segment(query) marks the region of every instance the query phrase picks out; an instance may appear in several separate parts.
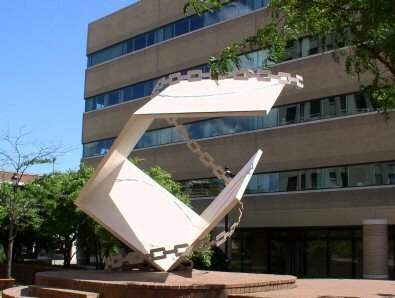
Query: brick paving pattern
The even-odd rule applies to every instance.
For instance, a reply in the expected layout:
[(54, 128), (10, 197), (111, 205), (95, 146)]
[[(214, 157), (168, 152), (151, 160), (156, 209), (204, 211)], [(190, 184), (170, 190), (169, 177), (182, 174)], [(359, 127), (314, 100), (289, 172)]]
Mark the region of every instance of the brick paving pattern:
[(100, 293), (100, 298), (148, 297), (173, 298), (177, 297), (200, 298), (215, 298), (228, 297), (229, 294), (239, 294), (291, 288), (295, 286), (296, 278), (292, 276), (286, 276), (258, 274), (215, 272), (193, 270), (192, 272), (144, 272), (140, 271), (120, 272), (90, 271), (63, 271), (41, 272), (36, 275), (36, 285), (46, 287), (52, 287)]
[(299, 279), (296, 283), (296, 288), (288, 290), (272, 291), (262, 293), (230, 295), (229, 298), (273, 298), (277, 297), (292, 298), (356, 298), (354, 297), (363, 298), (386, 298), (395, 297), (395, 281), (369, 280), (347, 280), (325, 279)]

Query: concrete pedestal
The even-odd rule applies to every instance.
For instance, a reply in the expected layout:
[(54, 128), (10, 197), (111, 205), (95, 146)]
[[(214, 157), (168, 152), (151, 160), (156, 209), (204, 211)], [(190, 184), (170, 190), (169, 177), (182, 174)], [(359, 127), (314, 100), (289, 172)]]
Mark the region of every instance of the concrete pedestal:
[(375, 219), (371, 220), (363, 220), (363, 268), (364, 278), (369, 279), (388, 279), (388, 221), (385, 219)]

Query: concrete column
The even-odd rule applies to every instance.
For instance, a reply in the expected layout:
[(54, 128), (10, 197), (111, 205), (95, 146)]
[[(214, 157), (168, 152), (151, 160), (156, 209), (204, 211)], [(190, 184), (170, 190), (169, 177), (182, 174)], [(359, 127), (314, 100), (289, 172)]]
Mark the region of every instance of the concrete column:
[(364, 278), (369, 279), (388, 279), (388, 223), (387, 219), (375, 219), (371, 220), (363, 220), (363, 270)]

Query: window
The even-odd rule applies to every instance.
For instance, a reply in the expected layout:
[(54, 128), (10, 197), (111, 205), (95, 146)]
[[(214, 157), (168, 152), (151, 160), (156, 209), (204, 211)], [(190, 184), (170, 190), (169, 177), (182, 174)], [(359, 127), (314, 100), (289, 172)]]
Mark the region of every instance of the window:
[(114, 58), (118, 57), (122, 55), (122, 44), (118, 44), (111, 47), (111, 59)]
[(157, 43), (156, 32), (154, 31), (152, 31), (147, 33), (147, 47), (149, 46)]
[(395, 184), (395, 163), (389, 163), (388, 165), (384, 166), (386, 173), (388, 173), (387, 185), (388, 184)]
[(217, 23), (221, 21), (221, 11), (219, 10), (217, 10), (213, 12), (206, 12), (203, 14), (204, 18), (204, 26), (206, 27)]
[(97, 64), (123, 55), (169, 39), (201, 28), (215, 24), (222, 21), (238, 17), (267, 6), (269, 2), (266, 0), (236, 0), (222, 6), (222, 7), (212, 12), (206, 12), (201, 16), (195, 15), (175, 22), (140, 35), (129, 40), (116, 44), (113, 52), (109, 49), (104, 49), (88, 56), (88, 67), (93, 66)]
[(237, 17), (238, 15), (238, 3), (235, 1), (234, 1), (223, 7), (222, 19), (225, 20), (231, 19)]
[(287, 43), (285, 56), (284, 57), (284, 61), (288, 61), (293, 59), (297, 56), (295, 52), (296, 52), (298, 48), (297, 41), (288, 41)]
[[(199, 139), (242, 132), (273, 127), (306, 121), (316, 120), (321, 118), (320, 107), (324, 105), (324, 116), (327, 118), (337, 117), (333, 114), (333, 110), (329, 108), (334, 104), (337, 108), (339, 101), (341, 107), (350, 98), (354, 98), (354, 95), (340, 96), (306, 102), (295, 105), (273, 108), (267, 116), (235, 117), (230, 117), (214, 119), (210, 119), (194, 122), (186, 125), (189, 131), (191, 139)], [(151, 80), (105, 94), (86, 99), (86, 110), (94, 110), (119, 103), (144, 97), (150, 95), (157, 82), (156, 80)], [(174, 128), (170, 128), (172, 132), (172, 136), (166, 144), (178, 142), (182, 140), (176, 135)], [(158, 129), (149, 133), (156, 134), (160, 134), (162, 130)], [(308, 178), (306, 176), (306, 188), (310, 187)], [(161, 144), (153, 143), (146, 143), (152, 146), (156, 146)], [(348, 114), (357, 113), (352, 108)], [(140, 143), (139, 148), (145, 148)], [(347, 179), (346, 172), (342, 174)], [(283, 119), (279, 124), (279, 118)], [(299, 112), (302, 116), (298, 116)]]
[(134, 51), (136, 51), (146, 47), (147, 44), (146, 39), (146, 35), (144, 34), (139, 36), (138, 36), (134, 38)]
[(244, 15), (248, 13), (251, 9), (251, 6), (253, 6), (253, 1), (245, 0), (238, 0), (237, 3), (238, 7), (239, 15)]
[(185, 20), (180, 21), (176, 23), (175, 24), (175, 36), (178, 36), (189, 32), (189, 19), (185, 19)]
[(297, 176), (293, 176), (288, 178), (287, 191), (289, 191), (296, 190), (297, 188)]
[(319, 39), (316, 35), (316, 37), (310, 37), (309, 40), (310, 41), (309, 48), (309, 55), (313, 55), (318, 53), (319, 51)]
[(279, 125), (278, 118), (279, 108), (272, 108), (272, 109), (267, 116), (257, 118), (257, 120), (261, 120), (262, 124), (261, 125), (257, 124), (257, 129), (262, 128), (267, 128), (274, 127)]
[(335, 49), (334, 48), (334, 39), (333, 35), (329, 34), (327, 34), (325, 42), (326, 44), (325, 46), (327, 51)]
[(324, 175), (323, 188), (332, 188), (345, 187), (347, 186), (346, 175), (346, 171), (345, 167), (338, 167), (334, 168), (328, 168), (324, 169), (323, 174)]
[(158, 132), (160, 133), (157, 133), (157, 143), (158, 145), (162, 144), (166, 144), (171, 143), (171, 128), (165, 128), (167, 129), (162, 129), (159, 131)]
[[(371, 103), (365, 97), (359, 98), (357, 102), (354, 94), (331, 98), (322, 100), (323, 110), (323, 117), (328, 118), (358, 113), (371, 111), (372, 109)], [(263, 50), (259, 51), (248, 53), (249, 58), (246, 56), (240, 56), (241, 64), (242, 68), (257, 68), (261, 66), (264, 58), (267, 54), (267, 52)], [(310, 102), (300, 103), (299, 106), (295, 112), (295, 120), (292, 120), (292, 115), (288, 113), (288, 118), (291, 118), (288, 123), (295, 123), (305, 121), (320, 119), (321, 116), (316, 112), (314, 117), (311, 119), (309, 113), (309, 108)], [(273, 121), (273, 124), (264, 127), (270, 127), (278, 125), (278, 119), (281, 120), (281, 125), (286, 124), (286, 116), (283, 110), (285, 108), (280, 108), (280, 118), (278, 118), (278, 114), (270, 120), (264, 119), (265, 125), (267, 121)], [(126, 42), (123, 50), (125, 53), (134, 47), (134, 39), (133, 39)], [(209, 72), (208, 65), (202, 65), (190, 69), (200, 69), (204, 72)], [(91, 105), (86, 105), (86, 112), (92, 110), (96, 110), (96, 104)], [(138, 98), (129, 96), (121, 99), (122, 102)], [(145, 90), (142, 96), (149, 96), (153, 89), (148, 89), (149, 91)], [(155, 86), (158, 79), (153, 79), (147, 82)], [(156, 39), (157, 33), (152, 33), (151, 37)], [(185, 75), (188, 70), (184, 70), (180, 72)], [(107, 102), (102, 108), (111, 105)], [(201, 21), (202, 21), (202, 17), (195, 17)], [(318, 112), (318, 102), (316, 108)], [(294, 41), (294, 43), (298, 43), (298, 41)], [(90, 98), (85, 99), (89, 100)], [(292, 111), (287, 112), (291, 113)]]
[(395, 184), (395, 174), (388, 174), (388, 184)]
[(106, 106), (105, 103), (105, 97), (104, 95), (100, 95), (96, 97), (96, 109), (98, 109), (102, 108)]
[(133, 99), (144, 97), (144, 92), (145, 88), (144, 83), (139, 83), (141, 84), (137, 84), (133, 86)]
[(195, 15), (190, 18), (190, 31), (191, 31), (197, 30), (204, 27), (204, 18), (203, 16)]
[(296, 121), (296, 106), (294, 106), (286, 109), (285, 124), (289, 124), (297, 122)]
[(363, 186), (374, 185), (375, 183), (376, 178), (375, 173), (375, 169), (374, 165), (357, 165), (355, 166), (350, 166), (349, 169), (349, 186)]
[(122, 90), (122, 96), (123, 102), (128, 101), (132, 99), (132, 87), (128, 87), (123, 89)]
[(109, 94), (108, 103), (108, 105), (112, 105), (120, 103), (119, 102), (119, 96), (120, 92), (118, 91), (114, 91)]
[(94, 110), (94, 99), (93, 98), (85, 100), (85, 111), (89, 111)]
[(134, 39), (131, 39), (125, 42), (125, 53), (129, 53), (134, 51)]
[(366, 103), (365, 99), (362, 95), (359, 95), (355, 96), (355, 103), (357, 112), (359, 113), (368, 111), (367, 103)]
[[(281, 192), (304, 190), (327, 189), (332, 189), (340, 187), (351, 187), (369, 185), (380, 185), (395, 184), (395, 173), (391, 172), (388, 176), (388, 180), (380, 180), (376, 179), (375, 172), (371, 170), (378, 166), (382, 169), (387, 168), (395, 164), (392, 161), (391, 163), (371, 164), (367, 164), (355, 166), (343, 166), (327, 168), (311, 169), (281, 172), (277, 173), (254, 173), (246, 189), (246, 194)], [(222, 181), (216, 178), (206, 178), (202, 179), (196, 179), (179, 182), (183, 185), (184, 190), (188, 192), (191, 197), (208, 196), (214, 196), (218, 195), (224, 186)], [(366, 184), (355, 185), (352, 179), (348, 182), (347, 172), (356, 171), (356, 167), (368, 174), (364, 177), (364, 181), (372, 181)], [(84, 156), (87, 157), (87, 154), (91, 154), (91, 148), (92, 144), (84, 144)], [(152, 135), (146, 134), (143, 138), (145, 143), (147, 137)], [(152, 142), (159, 142), (156, 140), (149, 140)]]
[(167, 40), (173, 37), (174, 37), (174, 24), (170, 24), (158, 30), (158, 40), (159, 42)]
[(321, 117), (321, 100), (315, 100), (310, 102), (310, 118), (311, 120), (320, 119)]
[(297, 171), (286, 171), (288, 172), (283, 172), (279, 173), (279, 191), (294, 191), (298, 189), (298, 180), (299, 172)]

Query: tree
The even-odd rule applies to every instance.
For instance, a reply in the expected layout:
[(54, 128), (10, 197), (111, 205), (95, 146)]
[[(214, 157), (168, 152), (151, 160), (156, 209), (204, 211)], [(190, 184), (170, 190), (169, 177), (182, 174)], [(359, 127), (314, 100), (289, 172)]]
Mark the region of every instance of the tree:
[[(13, 180), (14, 185), (3, 181), (0, 185), (0, 214), (3, 216), (5, 225), (8, 230), (8, 237), (6, 274), (7, 278), (11, 278), (11, 268), (13, 256), (13, 247), (16, 236), (18, 232), (28, 225), (33, 225), (37, 224), (39, 219), (37, 216), (40, 204), (36, 186), (28, 183), (24, 184), (22, 182), (28, 170), (37, 165), (51, 163), (56, 156), (61, 154), (59, 146), (49, 146), (40, 144), (36, 145), (25, 142), (25, 139), (29, 133), (24, 133), (22, 128), (18, 135), (14, 136), (8, 132), (4, 132), (0, 141), (4, 146), (0, 151), (0, 169), (14, 171)], [(36, 148), (32, 151), (26, 152), (26, 145)]]
[(2, 222), (4, 227), (8, 229), (7, 250), (7, 265), (6, 272), (7, 278), (11, 278), (11, 269), (14, 253), (14, 243), (18, 232), (24, 230), (29, 227), (36, 228), (39, 226), (41, 219), (39, 216), (39, 210), (40, 202), (38, 197), (36, 196), (37, 190), (34, 184), (28, 183), (22, 186), (17, 186), (4, 182), (0, 184), (0, 208), (3, 219)]
[(87, 224), (84, 226), (84, 230), (80, 231), (80, 236), (78, 240), (77, 239), (78, 249), (83, 248), (86, 252), (88, 256), (92, 254), (95, 256), (96, 266), (96, 270), (104, 269), (105, 265), (105, 260), (112, 254), (117, 254), (120, 246), (120, 241), (100, 225), (92, 219), (88, 218)]
[(182, 186), (181, 184), (171, 179), (171, 174), (160, 167), (158, 166), (154, 166), (149, 168), (145, 171), (147, 175), (148, 175), (159, 184), (187, 206), (191, 207), (191, 203), (188, 195), (183, 191)]
[(77, 208), (74, 203), (80, 192), (93, 173), (94, 169), (81, 164), (78, 170), (70, 170), (65, 173), (54, 173), (42, 177), (37, 183), (41, 188), (41, 195), (45, 200), (45, 206), (43, 209), (43, 215), (44, 221), (42, 227), (42, 233), (51, 237), (55, 248), (59, 248), (63, 255), (64, 267), (68, 267), (73, 256), (71, 253), (73, 243), (80, 237), (82, 232), (87, 230), (87, 225), (90, 225), (90, 220), (87, 215)]
[[(116, 252), (120, 242), (112, 235), (75, 206), (74, 202), (82, 189), (95, 170), (82, 164), (77, 172), (71, 170), (64, 173), (54, 173), (44, 176), (36, 182), (41, 188), (40, 196), (44, 198), (43, 219), (41, 230), (42, 234), (52, 238), (54, 248), (60, 248), (63, 255), (64, 263), (64, 267), (68, 267), (72, 258), (71, 252), (72, 244), (77, 240), (78, 246), (95, 255), (96, 259), (96, 269), (103, 269), (104, 265), (104, 260), (112, 253)], [(157, 166), (153, 166), (145, 171), (147, 174), (184, 203), (189, 206), (191, 205), (188, 195), (183, 192), (180, 184), (172, 180), (169, 173)], [(194, 254), (193, 257), (197, 259), (202, 258), (201, 262), (209, 267), (211, 252)], [(141, 163), (141, 160), (133, 159), (130, 161), (136, 164)]]
[[(276, 63), (282, 60), (287, 51), (287, 42), (302, 36), (319, 36), (321, 40), (321, 48), (324, 49), (328, 35), (333, 37), (335, 44), (334, 59), (339, 62), (339, 54), (345, 57), (345, 70), (349, 75), (354, 76), (361, 82), (361, 76), (365, 74), (369, 75), (371, 79), (361, 87), (370, 97), (375, 108), (380, 109), (387, 118), (390, 110), (395, 108), (395, 7), (393, 0), (271, 0), (268, 9), (271, 16), (271, 21), (258, 29), (255, 35), (247, 37), (243, 40), (234, 43), (222, 50), (218, 57), (210, 57), (208, 62), (212, 76), (215, 79), (231, 70), (235, 66), (240, 67), (239, 55), (244, 55), (253, 49), (267, 49), (267, 55), (264, 59), (264, 66), (268, 67), (271, 63)], [(183, 11), (187, 13), (191, 9), (200, 14), (205, 11), (212, 11), (233, 0), (186, 0)]]

